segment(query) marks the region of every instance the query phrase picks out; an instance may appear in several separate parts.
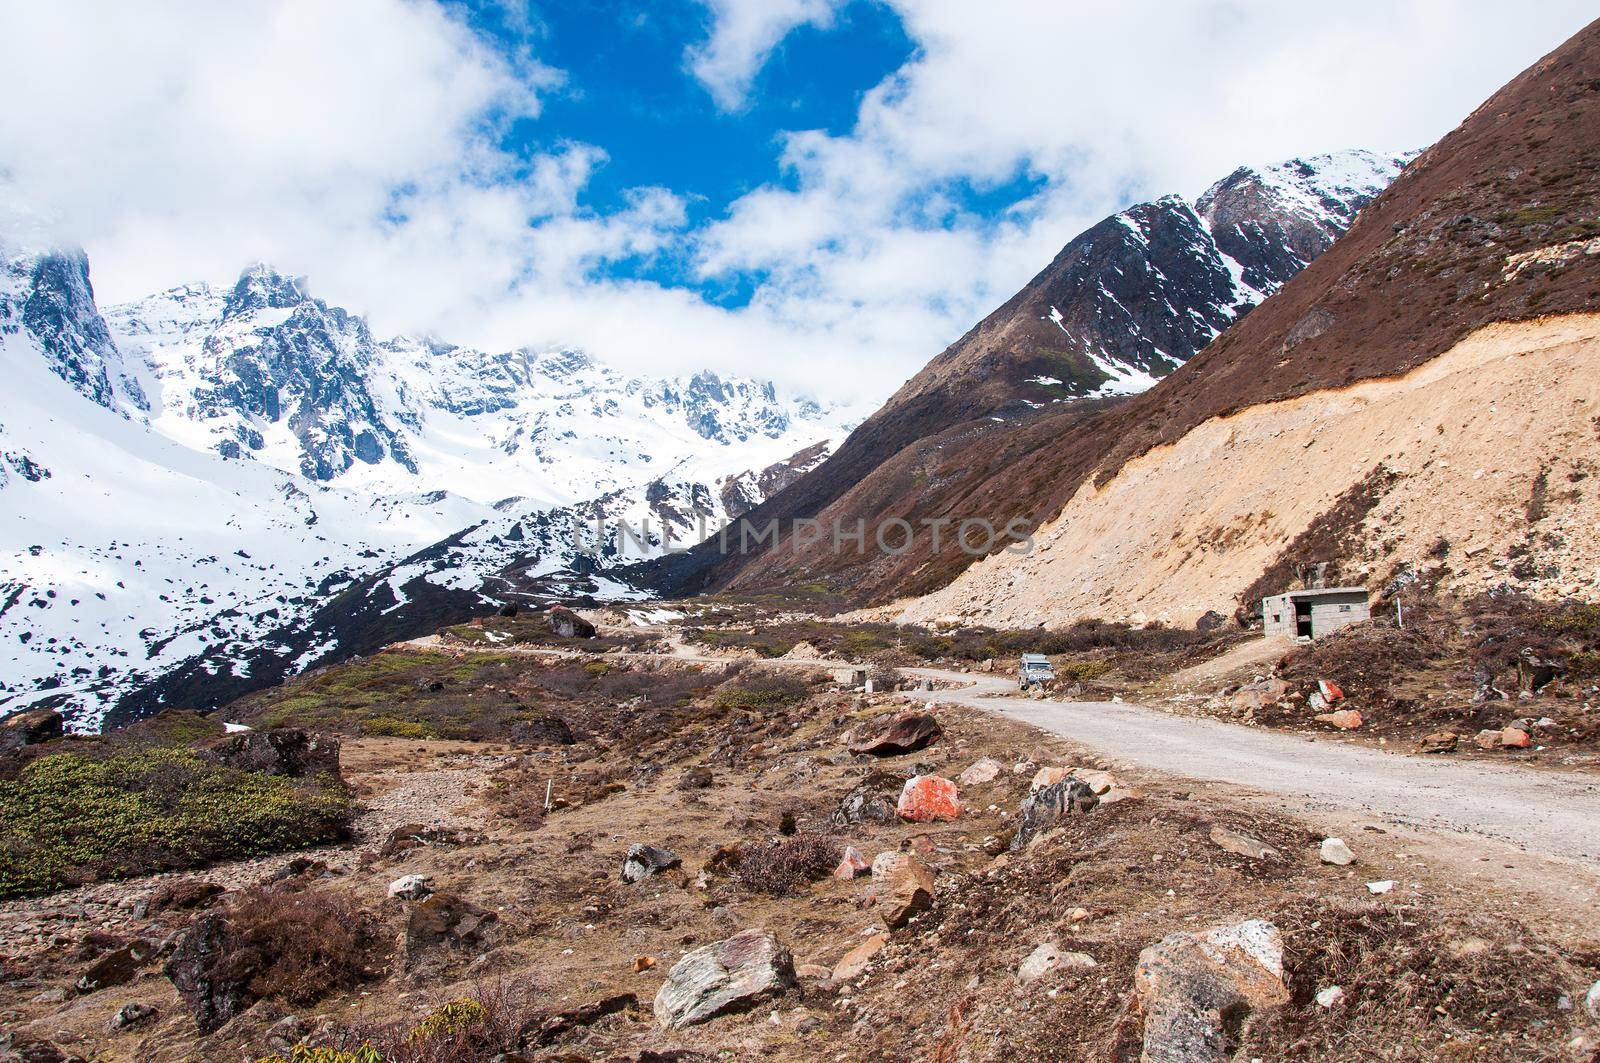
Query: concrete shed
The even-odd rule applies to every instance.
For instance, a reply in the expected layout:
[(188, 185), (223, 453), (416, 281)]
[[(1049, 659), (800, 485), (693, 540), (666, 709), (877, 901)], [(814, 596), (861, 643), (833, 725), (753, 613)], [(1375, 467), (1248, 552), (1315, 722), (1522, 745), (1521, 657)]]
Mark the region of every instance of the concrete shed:
[(1339, 587), (1299, 590), (1265, 598), (1262, 603), (1264, 634), (1268, 637), (1281, 636), (1318, 638), (1346, 625), (1370, 619), (1369, 593), (1365, 587)]

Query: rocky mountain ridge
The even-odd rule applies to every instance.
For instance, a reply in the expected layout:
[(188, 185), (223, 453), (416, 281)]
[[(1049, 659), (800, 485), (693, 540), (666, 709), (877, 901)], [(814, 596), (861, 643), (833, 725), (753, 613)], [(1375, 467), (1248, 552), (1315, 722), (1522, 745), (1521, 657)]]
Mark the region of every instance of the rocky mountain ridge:
[(699, 374), (679, 379), (628, 378), (576, 351), (487, 353), (430, 339), (376, 340), (363, 319), (313, 297), (303, 282), (256, 264), (229, 289), (193, 284), (99, 313), (83, 253), (0, 239), (0, 336), (9, 385), (0, 409), (0, 489), (5, 492), (0, 589), (0, 713), (40, 704), (60, 706), (78, 729), (130, 719), (173, 705), (204, 708), (310, 667), (434, 629), (504, 599), (553, 593), (629, 598), (639, 593), (599, 570), (699, 539), (780, 479), (789, 455), (825, 453), (842, 415), (759, 382)]

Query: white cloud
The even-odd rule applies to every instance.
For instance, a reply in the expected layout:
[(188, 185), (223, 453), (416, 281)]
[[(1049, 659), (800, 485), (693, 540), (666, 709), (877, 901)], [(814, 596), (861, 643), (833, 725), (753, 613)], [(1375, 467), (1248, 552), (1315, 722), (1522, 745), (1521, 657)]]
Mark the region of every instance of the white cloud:
[(828, 26), (845, 0), (704, 0), (712, 19), (712, 32), (707, 42), (690, 47), (686, 54), (689, 68), (724, 110), (735, 110), (744, 103), (754, 78), (778, 44), (793, 30), (803, 25)]
[[(1238, 164), (1349, 146), (1400, 149), (1435, 140), (1497, 87), (1588, 20), (1587, 3), (1556, 0), (1514, 10), (1499, 0), (1352, 0), (1333, 8), (1250, 0), (1125, 0), (1120, 5), (1012, 0), (891, 0), (917, 52), (867, 96), (849, 133), (792, 130), (783, 141), (784, 181), (752, 191), (720, 218), (691, 231), (677, 194), (638, 188), (606, 214), (583, 207), (581, 198), (609, 145), (561, 144), (529, 159), (507, 155), (494, 134), (514, 117), (534, 117), (563, 76), (537, 62), (538, 32), (510, 55), (487, 45), (436, 6), (416, 0), (290, 0), (246, 5), (157, 0), (125, 5), (61, 0), (0, 5), (0, 166), (27, 197), (59, 212), (66, 236), (88, 247), (101, 296), (113, 301), (199, 278), (230, 280), (243, 263), (262, 258), (309, 277), (317, 294), (372, 317), (376, 331), (425, 330), (480, 346), (577, 344), (629, 371), (682, 372), (702, 367), (766, 376), (823, 394), (881, 397), (1038, 271), (1075, 232), (1131, 200), (1174, 190), (1193, 194)], [(801, 24), (829, 24), (838, 0), (707, 0), (709, 38), (690, 52), (692, 71), (725, 105), (734, 108), (782, 37)], [(612, 279), (608, 262), (650, 258), (688, 263), (704, 279), (760, 278), (749, 306), (724, 310), (684, 288)], [(998, 218), (966, 212), (968, 188), (993, 188), (1023, 173), (1037, 190)]]

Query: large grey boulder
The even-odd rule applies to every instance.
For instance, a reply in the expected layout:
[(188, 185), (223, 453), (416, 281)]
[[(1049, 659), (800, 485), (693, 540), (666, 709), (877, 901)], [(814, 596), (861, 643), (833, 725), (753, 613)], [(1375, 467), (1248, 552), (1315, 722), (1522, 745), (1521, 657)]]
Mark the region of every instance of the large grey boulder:
[(760, 999), (783, 992), (797, 984), (792, 957), (788, 949), (771, 933), (763, 929), (748, 929), (717, 943), (690, 952), (672, 967), (655, 998), (653, 1008), (658, 1025), (669, 1030), (700, 1023), (731, 1010), (751, 1006)]
[(1283, 979), (1281, 934), (1271, 923), (1256, 919), (1197, 933), (1176, 933), (1145, 949), (1140, 955), (1135, 981), (1144, 1022), (1143, 1063), (1218, 1063), (1232, 1059), (1240, 1029), (1254, 1015), (1289, 1002), (1290, 995)]
[(1017, 850), (1028, 844), (1032, 839), (1050, 828), (1071, 812), (1088, 813), (1098, 805), (1100, 799), (1089, 784), (1069, 774), (1059, 781), (1036, 791), (1023, 801), (1020, 810), (1019, 825), (1010, 845), (1011, 850)]

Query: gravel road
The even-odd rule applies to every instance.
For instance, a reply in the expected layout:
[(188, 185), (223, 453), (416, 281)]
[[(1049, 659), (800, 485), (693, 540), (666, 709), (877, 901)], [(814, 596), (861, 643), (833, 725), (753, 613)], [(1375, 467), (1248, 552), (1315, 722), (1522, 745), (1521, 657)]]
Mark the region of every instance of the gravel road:
[(958, 704), (1009, 716), (1089, 747), (1111, 759), (1195, 779), (1225, 782), (1265, 793), (1282, 795), (1307, 808), (1363, 811), (1406, 826), (1483, 835), (1546, 855), (1589, 861), (1600, 861), (1600, 776), (1465, 762), (1442, 757), (1388, 753), (1366, 747), (1166, 713), (1127, 703), (1036, 700), (999, 696), (1015, 690), (1013, 680), (933, 669), (905, 669), (910, 676), (968, 685), (912, 695), (919, 700)]

